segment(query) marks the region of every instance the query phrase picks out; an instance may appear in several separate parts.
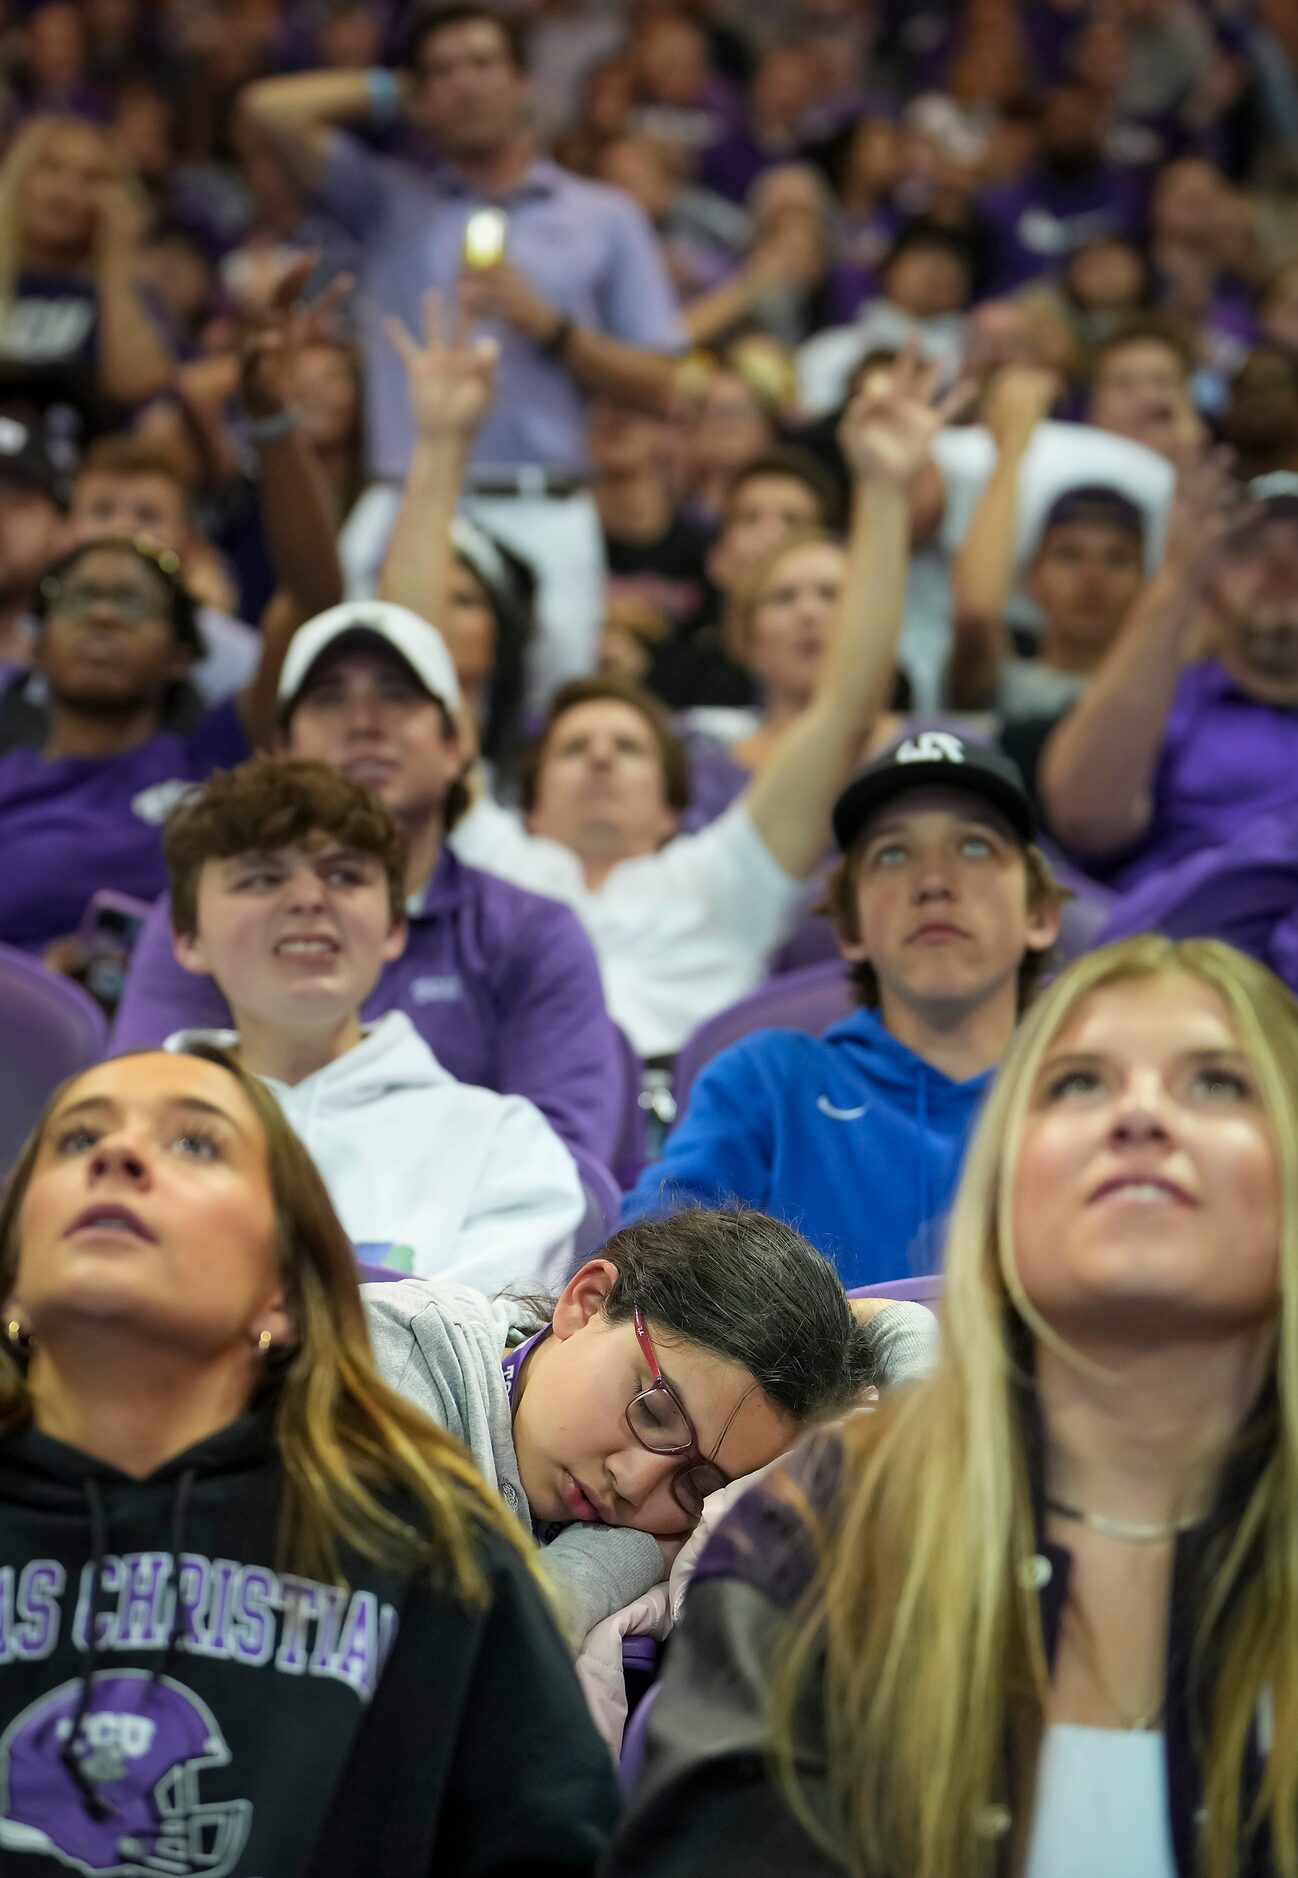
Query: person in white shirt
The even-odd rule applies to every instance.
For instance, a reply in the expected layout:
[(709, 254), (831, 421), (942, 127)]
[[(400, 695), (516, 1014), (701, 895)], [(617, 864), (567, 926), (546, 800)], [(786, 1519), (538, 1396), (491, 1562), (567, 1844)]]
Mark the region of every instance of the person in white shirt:
[(399, 956), (406, 940), (403, 837), (385, 807), (361, 785), (321, 764), (261, 757), (215, 777), (173, 814), (165, 834), (176, 956), (186, 970), (213, 976), (231, 1008), (235, 1032), (178, 1032), (167, 1043), (176, 1049), (204, 1040), (235, 1048), (243, 1065), (264, 1080), (315, 1159), (342, 1224), (365, 1261), (494, 1291), (507, 1284), (561, 1282), (585, 1205), (580, 1177), (569, 1153), (530, 1101), (455, 1082), (401, 1011), (390, 1012), (366, 1030), (358, 1016), (384, 964)]
[[(480, 796), (451, 839), (461, 859), (569, 903), (585, 924), (599, 958), (608, 1008), (644, 1059), (674, 1056), (697, 1025), (756, 987), (802, 903), (802, 885), (829, 848), (829, 814), (891, 692), (907, 571), (910, 485), (925, 463), (934, 435), (965, 401), (963, 385), (934, 402), (935, 371), (908, 349), (887, 374), (871, 374), (844, 416), (840, 440), (855, 486), (843, 590), (812, 698), (761, 773), (726, 815), (696, 836), (677, 833), (685, 801), (682, 753), (651, 696), (615, 680), (577, 680), (560, 692), (550, 707), (525, 785), (522, 821)], [(480, 348), (441, 343), (431, 317), (423, 347), (400, 331), (421, 445), (382, 584), (385, 597), (436, 620), (444, 597), (449, 549), (445, 525), (471, 438), (491, 405), (491, 357)]]
[[(1058, 421), (1045, 415), (1036, 425), (1022, 457), (1013, 522), (1013, 579), (1005, 614), (1011, 627), (1039, 635), (1044, 622), (1022, 579), (1040, 545), (1047, 517), (1062, 496), (1079, 486), (1112, 488), (1140, 511), (1147, 577), (1160, 565), (1174, 482), (1172, 456), (1202, 430), (1188, 401), (1188, 376), (1173, 344), (1146, 330), (1147, 323), (1123, 328), (1097, 354), (1086, 423)], [(916, 553), (913, 559), (900, 652), (919, 710), (931, 710), (947, 702), (942, 683), (953, 646), (952, 570), (999, 457), (992, 427), (981, 421), (944, 429), (935, 439), (929, 465), (917, 482)], [(1018, 366), (1031, 363), (1031, 348), (1009, 363)], [(987, 378), (987, 396), (995, 397), (995, 378)]]

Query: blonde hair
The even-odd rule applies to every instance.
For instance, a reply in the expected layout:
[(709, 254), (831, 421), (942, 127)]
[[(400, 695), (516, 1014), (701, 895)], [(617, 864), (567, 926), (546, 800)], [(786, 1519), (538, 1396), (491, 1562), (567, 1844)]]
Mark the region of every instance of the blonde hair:
[(788, 556), (808, 546), (831, 546), (845, 559), (846, 553), (841, 538), (825, 528), (799, 527), (784, 535), (763, 554), (744, 579), (734, 599), (732, 616), (734, 643), (741, 653), (751, 648), (755, 615), (764, 602), (776, 570)]
[(58, 137), (72, 132), (96, 140), (115, 178), (138, 191), (134, 176), (102, 128), (80, 117), (48, 115), (33, 118), (18, 132), (0, 165), (0, 308), (12, 303), (22, 266), (25, 231), (24, 197), (29, 177), (45, 160), (51, 147)]
[[(285, 1479), (280, 1547), (282, 1566), (332, 1583), (339, 1577), (339, 1546), (402, 1571), (431, 1572), (467, 1602), (480, 1600), (486, 1591), (478, 1562), (479, 1540), (489, 1532), (504, 1540), (539, 1578), (535, 1549), (459, 1443), (382, 1381), (372, 1358), (353, 1252), (313, 1162), (264, 1086), (223, 1050), (205, 1046), (191, 1053), (228, 1071), (254, 1110), (265, 1135), (276, 1218), (280, 1267), (296, 1323), (297, 1343), (272, 1377), (277, 1448)], [(77, 1077), (54, 1094), (13, 1170), (0, 1205), (0, 1296), (12, 1289), (18, 1265), (18, 1218), (49, 1119)], [(24, 1367), (5, 1343), (0, 1346), (0, 1436), (32, 1414)]]
[[(1027, 1378), (1014, 1350), (1029, 1329), (1048, 1335), (1016, 1277), (1011, 1231), (1013, 1186), (1025, 1117), (1047, 1047), (1095, 990), (1128, 980), (1182, 974), (1215, 990), (1226, 1007), (1255, 1075), (1275, 1136), (1279, 1189), (1287, 1201), (1282, 1227), (1280, 1325), (1272, 1374), (1248, 1433), (1251, 1455), (1242, 1514), (1211, 1559), (1191, 1663), (1205, 1804), (1203, 1878), (1235, 1878), (1242, 1834), (1260, 1824), (1269, 1829), (1274, 1867), (1285, 1878), (1298, 1874), (1298, 1211), (1291, 1199), (1298, 1181), (1298, 1004), (1265, 968), (1218, 942), (1144, 935), (1079, 959), (1044, 993), (1022, 1026), (992, 1089), (967, 1160), (950, 1224), (944, 1318), (953, 1328), (932, 1377), (844, 1429), (843, 1492), (829, 1521), (810, 1521), (820, 1565), (773, 1678), (772, 1723), (778, 1774), (804, 1825), (857, 1875), (968, 1878), (1000, 1868), (993, 1809), (1010, 1807), (1018, 1862), (1025, 1855), (1048, 1682), (1036, 1590), (1018, 1572), (1036, 1546), (1028, 1460)], [(793, 1713), (811, 1684), (823, 1693), (834, 1828), (814, 1818), (793, 1766)], [(1270, 1693), (1275, 1728), (1254, 1817), (1240, 1819), (1240, 1782), (1257, 1705)]]

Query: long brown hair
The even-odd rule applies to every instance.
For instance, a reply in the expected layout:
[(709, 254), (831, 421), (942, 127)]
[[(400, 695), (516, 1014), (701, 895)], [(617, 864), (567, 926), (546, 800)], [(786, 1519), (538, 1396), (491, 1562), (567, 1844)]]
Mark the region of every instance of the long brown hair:
[[(488, 1531), (506, 1540), (535, 1572), (535, 1554), (516, 1519), (488, 1487), (460, 1443), (383, 1382), (372, 1359), (353, 1252), (313, 1161), (262, 1084), (221, 1049), (203, 1045), (189, 1052), (228, 1071), (255, 1112), (265, 1135), (276, 1220), (279, 1264), (297, 1331), (295, 1347), (271, 1373), (277, 1445), (286, 1478), (280, 1544), (284, 1567), (330, 1581), (337, 1579), (339, 1545), (404, 1571), (433, 1571), (465, 1600), (479, 1600), (485, 1590), (477, 1559), (479, 1539)], [(75, 1077), (54, 1094), (13, 1169), (0, 1204), (0, 1296), (13, 1284), (18, 1262), (18, 1218), (48, 1122)], [(32, 1410), (24, 1369), (6, 1345), (0, 1345), (0, 1435), (29, 1418)]]
[[(1025, 1331), (1057, 1340), (1022, 1292), (1011, 1237), (1013, 1188), (1025, 1115), (1047, 1046), (1093, 991), (1114, 983), (1183, 973), (1220, 996), (1253, 1069), (1274, 1136), (1283, 1206), (1279, 1324), (1272, 1373), (1251, 1426), (1246, 1502), (1204, 1592), (1193, 1658), (1203, 1699), (1204, 1878), (1236, 1878), (1242, 1833), (1264, 1825), (1281, 1878), (1298, 1878), (1298, 1154), (1298, 1003), (1265, 968), (1222, 944), (1145, 935), (1079, 959), (1040, 998), (1023, 1024), (992, 1089), (966, 1163), (951, 1221), (943, 1312), (950, 1331), (933, 1375), (843, 1430), (843, 1492), (827, 1524), (810, 1526), (820, 1565), (779, 1658), (772, 1694), (773, 1743), (781, 1780), (805, 1826), (863, 1878), (976, 1878), (999, 1867), (993, 1822), (1008, 1803), (1021, 1856), (1026, 1843), (1049, 1682), (1034, 1580), (1019, 1573), (1035, 1542), (1021, 1376), (1014, 1352)], [(815, 1819), (793, 1766), (793, 1712), (810, 1690), (823, 1698), (834, 1828)], [(1241, 1777), (1253, 1722), (1269, 1696), (1275, 1720), (1255, 1818), (1241, 1820)]]

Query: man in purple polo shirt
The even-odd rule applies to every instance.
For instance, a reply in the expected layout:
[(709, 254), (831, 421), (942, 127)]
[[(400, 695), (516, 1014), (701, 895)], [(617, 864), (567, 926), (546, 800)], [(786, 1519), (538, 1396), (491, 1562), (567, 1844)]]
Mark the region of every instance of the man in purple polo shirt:
[[(1181, 475), (1163, 567), (1133, 611), (1086, 691), (1046, 744), (1039, 773), (1040, 798), (1054, 833), (1089, 872), (1124, 891), (1204, 850), (1232, 843), (1262, 817), (1298, 808), (1298, 475), (1261, 478), (1248, 486), (1251, 500), (1242, 514), (1223, 488), (1221, 471), (1208, 459)], [(1212, 656), (1194, 661), (1205, 624)]]
[[(303, 627), (280, 681), (280, 719), (284, 746), (292, 756), (322, 761), (373, 789), (402, 825), (407, 838), (408, 944), (401, 958), (386, 966), (362, 1013), (368, 1021), (400, 1008), (456, 1079), (531, 1098), (564, 1141), (607, 1161), (612, 1155), (622, 1093), (617, 1040), (607, 1017), (594, 953), (574, 914), (564, 906), (461, 863), (443, 841), (465, 805), (463, 746), (453, 718), (461, 697), (450, 655), (436, 629), (401, 606), (355, 601), (333, 609)], [(156, 906), (136, 947), (114, 1030), (116, 1050), (155, 1046), (177, 1029), (227, 1027), (230, 1013), (214, 984), (184, 972), (172, 953), (168, 903)]]
[[(624, 193), (569, 173), (537, 153), (528, 124), (528, 79), (517, 30), (491, 6), (467, 4), (420, 11), (408, 35), (402, 71), (325, 71), (261, 80), (241, 93), (242, 120), (252, 134), (269, 140), (326, 210), (361, 244), (369, 468), (391, 486), (373, 489), (349, 527), (358, 580), (377, 573), (415, 441), (401, 360), (384, 335), (383, 315), (420, 332), (428, 290), (462, 307), (500, 346), (500, 395), (474, 446), (466, 485), (481, 525), (539, 567), (542, 675), (548, 685), (591, 668), (602, 611), (601, 552), (593, 505), (580, 486), (587, 476), (587, 399), (600, 393), (651, 409), (665, 409), (673, 380), (672, 357), (684, 344), (673, 293), (646, 216)], [(439, 159), (434, 167), (378, 156), (341, 126), (401, 117)]]

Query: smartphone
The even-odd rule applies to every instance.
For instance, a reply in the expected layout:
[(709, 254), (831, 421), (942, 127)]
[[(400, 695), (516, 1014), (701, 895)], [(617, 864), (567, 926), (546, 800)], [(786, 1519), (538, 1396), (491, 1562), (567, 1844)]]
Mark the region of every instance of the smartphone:
[(92, 896), (78, 931), (86, 960), (82, 978), (87, 989), (111, 1012), (120, 998), (131, 954), (150, 909), (147, 903), (105, 888)]
[(473, 269), (486, 269), (497, 265), (504, 257), (507, 228), (507, 215), (499, 208), (486, 208), (475, 211), (467, 218), (464, 234), (464, 261), (466, 266)]

